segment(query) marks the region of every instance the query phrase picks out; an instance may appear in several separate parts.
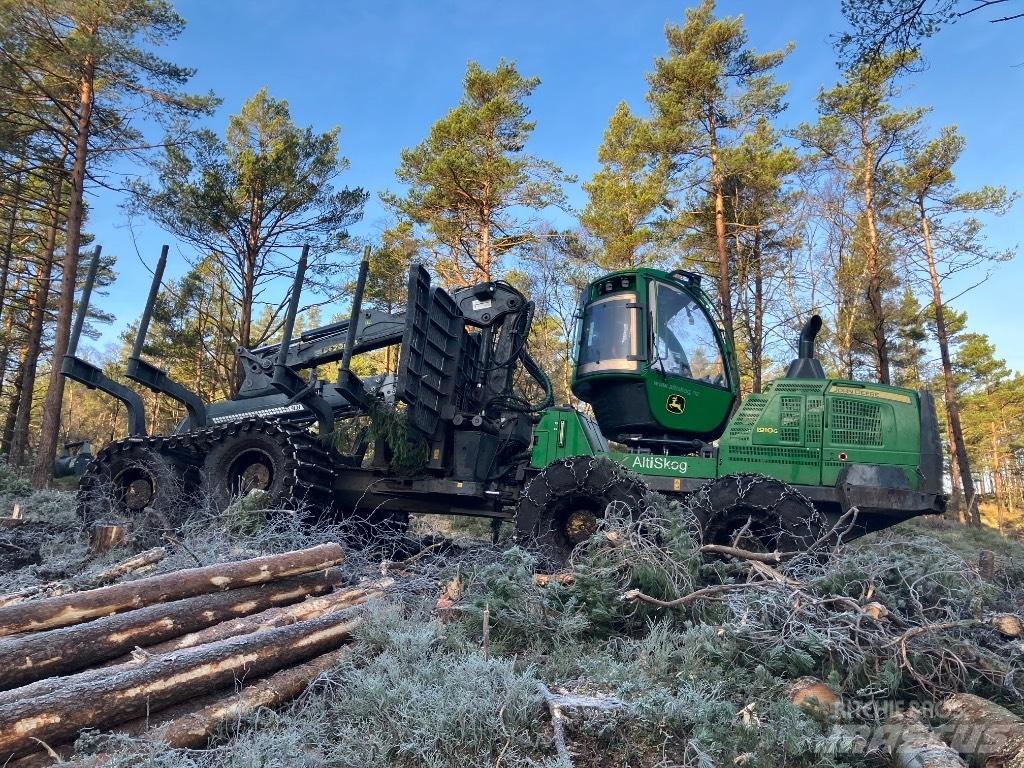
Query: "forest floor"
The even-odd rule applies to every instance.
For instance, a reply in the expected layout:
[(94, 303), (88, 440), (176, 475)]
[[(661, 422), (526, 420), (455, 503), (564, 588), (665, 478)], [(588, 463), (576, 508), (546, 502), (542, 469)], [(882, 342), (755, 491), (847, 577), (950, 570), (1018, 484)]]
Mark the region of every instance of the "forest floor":
[[(1024, 639), (1004, 636), (991, 625), (993, 614), (1019, 613), (1024, 602), (1024, 545), (987, 529), (973, 530), (940, 521), (915, 521), (843, 546), (830, 557), (799, 557), (774, 567), (748, 561), (708, 560), (697, 552), (682, 510), (671, 506), (637, 525), (609, 521), (590, 546), (574, 557), (571, 580), (538, 583), (534, 556), (506, 542), (491, 545), (488, 526), (473, 521), (418, 519), (406, 537), (347, 552), (345, 569), (351, 581), (386, 574), (396, 580), (386, 597), (368, 607), (351, 656), (286, 708), (237, 722), (206, 751), (173, 750), (111, 736), (85, 734), (78, 752), (112, 754), (109, 765), (195, 766), (704, 766), (886, 765), (893, 735), (884, 725), (890, 715), (914, 706), (932, 726), (942, 725), (939, 703), (952, 692), (974, 692), (1024, 717)], [(81, 573), (125, 557), (127, 548), (93, 557), (68, 491), (33, 492), (11, 475), (0, 472), (0, 511), (17, 503), (28, 522), (20, 528), (20, 551), (0, 547), (0, 593)], [(338, 525), (298, 526), (281, 518), (267, 524), (260, 513), (237, 511), (229, 515), (193, 514), (176, 532), (160, 571), (279, 552), (342, 538)], [(792, 692), (807, 675), (826, 682), (839, 696), (828, 708), (793, 704)], [(546, 697), (549, 693), (589, 697), (553, 712)], [(984, 549), (995, 552), (995, 570), (982, 578), (977, 553)], [(666, 601), (690, 596), (677, 607), (662, 609), (638, 594)], [(126, 546), (141, 549), (154, 543), (141, 539)]]

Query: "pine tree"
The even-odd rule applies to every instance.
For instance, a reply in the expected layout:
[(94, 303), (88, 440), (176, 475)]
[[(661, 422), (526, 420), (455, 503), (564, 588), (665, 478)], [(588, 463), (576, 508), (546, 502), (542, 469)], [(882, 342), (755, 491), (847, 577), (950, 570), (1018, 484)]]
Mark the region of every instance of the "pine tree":
[(363, 302), (368, 306), (388, 312), (395, 312), (404, 308), (407, 298), (409, 266), (420, 257), (420, 244), (415, 235), (412, 222), (403, 220), (386, 229), (381, 235), (379, 247), (372, 250)]
[(588, 195), (588, 202), (580, 217), (580, 223), (602, 244), (596, 256), (597, 264), (604, 270), (634, 268), (659, 262), (665, 257), (657, 248), (658, 219), (669, 207), (669, 165), (663, 153), (659, 152), (655, 131), (650, 121), (635, 116), (625, 102), (621, 102), (612, 116), (598, 152), (601, 167), (583, 187)]
[(67, 216), (59, 300), (57, 306), (51, 368), (32, 480), (39, 487), (49, 482), (58, 438), (64, 380), (58, 371), (69, 340), (84, 215), (84, 190), (95, 159), (90, 153), (96, 140), (105, 140), (100, 161), (111, 162), (119, 153), (139, 148), (139, 133), (133, 122), (146, 115), (186, 117), (210, 110), (212, 98), (190, 96), (178, 90), (191, 78), (192, 71), (159, 58), (150, 48), (177, 37), (185, 23), (165, 0), (25, 0), (3, 5), (4, 46), (0, 46), (2, 56), (23, 75), (10, 90), (27, 115), (25, 132), (52, 137), (70, 150)]
[(960, 346), (953, 363), (955, 374), (967, 393), (963, 400), (962, 421), (965, 442), (973, 466), (988, 469), (979, 474), (983, 486), (981, 493), (989, 493), (995, 501), (997, 526), (1002, 530), (1007, 520), (1009, 510), (1017, 503), (1024, 506), (1021, 496), (1022, 484), (1019, 472), (1019, 446), (1024, 435), (1024, 374), (1011, 374), (1004, 360), (999, 358), (987, 336), (968, 332), (960, 337)]
[(571, 180), (555, 165), (524, 152), (534, 126), (525, 103), (541, 80), (522, 76), (514, 63), (502, 60), (492, 72), (470, 62), (463, 82), (464, 93), (460, 103), (433, 125), (426, 139), (414, 148), (403, 150), (396, 178), (409, 187), (403, 197), (389, 192), (381, 196), (387, 205), (420, 228), (437, 253), (435, 265), (441, 279), (450, 286), (461, 286), (498, 278), (504, 257), (520, 252), (534, 241), (534, 224), (522, 218), (523, 211), (538, 211), (564, 202), (562, 183)]
[(753, 130), (745, 134), (737, 146), (722, 150), (722, 160), (725, 176), (723, 186), (728, 234), (736, 273), (738, 346), (744, 354), (740, 369), (749, 376), (751, 392), (761, 392), (770, 332), (786, 326), (785, 311), (781, 312), (789, 254), (797, 247), (798, 239), (792, 224), (796, 195), (787, 188), (801, 163), (795, 151), (782, 145), (779, 136), (766, 118), (761, 118)]
[(817, 161), (839, 172), (861, 197), (861, 205), (858, 214), (858, 233), (854, 245), (862, 274), (871, 346), (875, 356), (879, 382), (888, 384), (891, 380), (889, 322), (885, 292), (897, 286), (892, 277), (892, 264), (880, 230), (887, 205), (885, 181), (903, 145), (912, 135), (926, 111), (922, 109), (897, 110), (892, 107), (891, 100), (897, 93), (895, 81), (902, 69), (917, 56), (912, 53), (897, 53), (859, 66), (847, 73), (845, 81), (818, 95), (819, 117), (817, 125), (803, 124), (796, 133), (804, 145), (813, 150)]
[[(392, 313), (404, 310), (408, 297), (408, 278), (410, 267), (421, 255), (420, 244), (415, 235), (412, 222), (403, 219), (382, 232), (379, 246), (371, 250), (369, 268), (363, 301), (365, 306)], [(388, 346), (383, 353), (379, 372), (394, 373), (398, 368), (399, 354), (398, 346)]]
[(965, 142), (954, 127), (945, 127), (936, 139), (908, 151), (906, 161), (898, 176), (902, 192), (911, 208), (911, 215), (916, 221), (916, 246), (910, 261), (928, 280), (936, 341), (939, 347), (943, 384), (943, 396), (952, 447), (967, 504), (966, 517), (971, 524), (980, 524), (969, 460), (964, 440), (952, 363), (943, 289), (944, 281), (961, 272), (975, 269), (983, 264), (1008, 260), (1014, 253), (1009, 251), (995, 252), (988, 249), (982, 240), (982, 226), (975, 214), (986, 212), (1000, 214), (1008, 210), (1014, 199), (1003, 187), (985, 187), (973, 192), (958, 191), (953, 169), (965, 149)]
[[(656, 60), (655, 70), (649, 77), (650, 88), (649, 97), (659, 131), (659, 140), (671, 158), (674, 183), (689, 192), (691, 198), (709, 198), (713, 209), (714, 244), (720, 305), (727, 338), (731, 341), (734, 336), (732, 286), (734, 275), (729, 253), (725, 203), (724, 174), (721, 151), (763, 117), (771, 117), (779, 113), (786, 88), (773, 80), (771, 73), (783, 60), (792, 47), (759, 55), (749, 49), (742, 17), (714, 18), (714, 0), (705, 0), (699, 7), (688, 9), (685, 24), (666, 27), (669, 54)], [(683, 206), (681, 210), (694, 210), (699, 204)]]
[[(238, 323), (233, 340), (237, 345), (248, 348), (261, 345), (277, 331), (287, 301), (271, 302), (264, 297), (270, 283), (280, 277), (292, 277), (301, 244), (311, 245), (306, 283), (330, 298), (341, 288), (337, 280), (338, 266), (331, 256), (347, 245), (347, 228), (361, 217), (366, 194), (362, 189), (336, 188), (334, 184), (349, 164), (339, 153), (338, 127), (321, 134), (294, 124), (286, 101), (273, 99), (264, 88), (244, 104), (239, 114), (230, 118), (224, 140), (208, 130), (198, 132), (190, 147), (169, 146), (159, 168), (159, 185), (135, 184), (136, 207), (170, 232), (193, 246), (202, 257), (215, 253), (230, 288), (230, 301), (238, 307)], [(236, 368), (230, 392), (236, 393), (244, 377), (240, 363)], [(262, 324), (255, 321), (263, 309), (270, 309)]]

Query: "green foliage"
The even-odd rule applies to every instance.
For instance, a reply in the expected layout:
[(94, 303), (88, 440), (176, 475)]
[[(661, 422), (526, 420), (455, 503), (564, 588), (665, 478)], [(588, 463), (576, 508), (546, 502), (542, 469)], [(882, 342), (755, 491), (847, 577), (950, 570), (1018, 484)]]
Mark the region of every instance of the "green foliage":
[[(347, 228), (361, 217), (367, 194), (361, 189), (337, 188), (337, 179), (348, 167), (348, 161), (340, 155), (338, 127), (321, 134), (294, 124), (287, 101), (272, 98), (264, 87), (242, 106), (240, 113), (230, 118), (224, 139), (207, 129), (196, 132), (187, 143), (168, 143), (162, 161), (157, 165), (158, 181), (154, 186), (140, 180), (133, 185), (134, 208), (154, 219), (161, 226), (194, 247), (208, 261), (213, 260), (215, 272), (222, 279), (218, 286), (232, 315), (230, 324), (221, 323), (220, 331), (233, 346), (254, 347), (267, 342), (279, 329), (285, 303), (269, 302), (265, 294), (273, 282), (293, 274), (300, 245), (310, 244), (305, 287), (333, 296), (340, 286), (337, 264), (327, 256), (347, 246)], [(240, 369), (233, 374), (230, 390), (233, 394), (242, 381)], [(201, 316), (205, 309), (201, 304), (190, 308), (194, 316)]]
[(499, 277), (502, 259), (520, 251), (534, 241), (531, 225), (520, 218), (523, 210), (538, 211), (563, 201), (562, 183), (569, 180), (555, 164), (525, 154), (526, 143), (536, 124), (528, 120), (527, 100), (541, 80), (522, 76), (514, 63), (502, 60), (492, 72), (470, 61), (463, 83), (462, 101), (433, 125), (427, 138), (415, 148), (403, 150), (396, 177), (409, 188), (403, 197), (392, 193), (382, 195), (385, 203), (423, 229), (428, 239), (442, 249), (443, 257), (435, 264), (439, 274), (449, 285), (466, 285)]
[(267, 523), (266, 504), (268, 494), (264, 491), (258, 490), (253, 490), (243, 496), (237, 498), (223, 510), (221, 517), (227, 530), (231, 533), (237, 535), (252, 535), (265, 528)]
[(382, 441), (389, 453), (390, 466), (397, 475), (413, 475), (422, 470), (428, 459), (428, 447), (424, 439), (410, 428), (407, 419), (407, 414), (379, 398), (369, 398), (369, 437), (371, 441)]
[[(842, 0), (842, 11), (851, 28), (834, 37), (841, 65), (852, 65), (885, 56), (895, 51), (918, 50), (923, 42), (944, 28), (955, 23), (970, 12), (996, 3), (968, 3), (963, 0)], [(916, 68), (911, 62), (906, 67), (911, 70)]]
[(590, 626), (589, 618), (573, 604), (562, 604), (557, 596), (564, 591), (560, 585), (540, 587), (532, 579), (537, 562), (532, 555), (516, 546), (503, 552), (498, 561), (475, 568), (464, 569), (456, 576), (463, 582), (465, 610), (462, 615), (461, 628), (464, 642), (475, 643), (481, 634), (484, 608), (488, 610), (492, 646), (497, 654), (510, 656), (520, 653), (550, 652), (561, 647), (574, 647), (583, 639)]
[(665, 228), (683, 243), (688, 263), (715, 278), (726, 337), (732, 342), (735, 336), (733, 285), (736, 278), (725, 216), (725, 173), (722, 150), (739, 142), (763, 118), (771, 119), (782, 110), (786, 86), (775, 81), (773, 73), (793, 47), (759, 54), (748, 47), (743, 16), (716, 18), (714, 0), (705, 0), (699, 6), (688, 9), (684, 25), (667, 25), (668, 54), (655, 60), (655, 71), (649, 75), (649, 95), (660, 148), (670, 160), (670, 185), (679, 192), (671, 198), (677, 214), (665, 222)]
[(405, 306), (409, 268), (419, 254), (419, 244), (415, 237), (412, 223), (408, 220), (399, 222), (382, 233), (379, 247), (372, 250), (365, 289), (364, 302), (367, 306), (390, 312), (398, 311)]
[(596, 255), (597, 265), (605, 271), (653, 265), (663, 259), (656, 246), (658, 214), (668, 209), (670, 166), (666, 157), (659, 151), (657, 135), (651, 122), (634, 115), (625, 102), (620, 102), (612, 116), (598, 152), (601, 167), (584, 186), (589, 201), (580, 216), (580, 223), (602, 244)]

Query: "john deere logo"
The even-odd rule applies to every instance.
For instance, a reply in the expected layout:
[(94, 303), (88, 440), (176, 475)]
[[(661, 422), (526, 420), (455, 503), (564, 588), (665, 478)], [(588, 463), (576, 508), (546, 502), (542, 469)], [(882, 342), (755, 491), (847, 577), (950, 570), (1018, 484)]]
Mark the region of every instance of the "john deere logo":
[(683, 413), (685, 408), (685, 400), (683, 396), (677, 394), (673, 394), (668, 396), (665, 407), (668, 412), (674, 414), (678, 415)]

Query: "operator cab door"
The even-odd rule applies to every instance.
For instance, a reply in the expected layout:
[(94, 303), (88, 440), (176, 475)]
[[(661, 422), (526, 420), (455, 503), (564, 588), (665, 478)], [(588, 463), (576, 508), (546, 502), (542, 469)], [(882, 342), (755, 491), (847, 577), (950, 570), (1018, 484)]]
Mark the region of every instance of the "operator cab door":
[(653, 415), (668, 432), (690, 435), (705, 440), (713, 440), (721, 435), (735, 402), (737, 382), (723, 350), (725, 346), (717, 325), (702, 304), (686, 286), (652, 277), (648, 286), (649, 316), (650, 372), (647, 387)]

